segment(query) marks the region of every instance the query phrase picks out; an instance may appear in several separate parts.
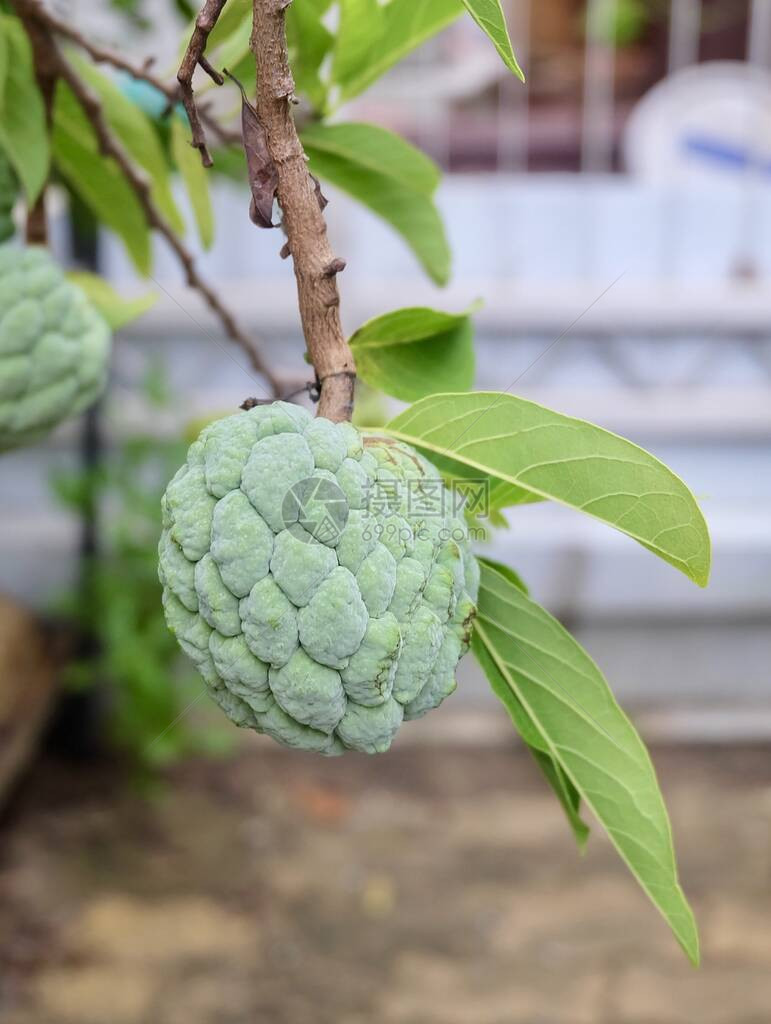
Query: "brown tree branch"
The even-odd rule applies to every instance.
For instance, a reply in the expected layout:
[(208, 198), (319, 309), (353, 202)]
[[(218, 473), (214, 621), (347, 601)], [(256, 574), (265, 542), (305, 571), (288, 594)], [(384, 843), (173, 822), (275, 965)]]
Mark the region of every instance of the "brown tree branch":
[(277, 196), (282, 212), (288, 247), (293, 259), (301, 319), (309, 355), (321, 386), (318, 414), (336, 421), (349, 420), (352, 414), (355, 362), (343, 333), (339, 313), (339, 297), (336, 276), (342, 266), (332, 252), (313, 177), (309, 173), (304, 152), (296, 130), (291, 111), (294, 82), (288, 62), (285, 22), (286, 0), (253, 0), (253, 23), (251, 46), (256, 62), (258, 88), (255, 108), (264, 129), (269, 151), (278, 172)]
[(205, 133), (199, 111), (195, 101), (192, 81), (196, 67), (200, 65), (216, 84), (222, 85), (224, 80), (220, 74), (209, 64), (204, 55), (209, 35), (213, 29), (227, 0), (205, 0), (196, 20), (195, 27), (177, 74), (181, 98), (186, 110), (192, 133), (192, 145), (199, 150), (204, 167), (212, 166), (213, 161), (207, 146)]
[[(36, 80), (43, 100), (46, 123), (50, 130), (55, 92), (58, 73), (56, 62), (51, 59), (45, 35), (37, 20), (26, 14), (22, 8), (18, 12), (31, 46)], [(48, 244), (48, 228), (46, 212), (46, 185), (44, 184), (34, 204), (27, 209), (25, 236), (28, 244), (44, 246)]]
[[(172, 85), (153, 72), (150, 60), (138, 65), (114, 50), (93, 42), (68, 22), (52, 13), (36, 0), (33, 0), (37, 22), (43, 22), (50, 31), (67, 39), (88, 54), (94, 62), (108, 64), (117, 69), (125, 71), (135, 79), (148, 83), (165, 97), (170, 108), (182, 100), (182, 87), (178, 82)], [(201, 123), (224, 142), (231, 144), (241, 144), (241, 134), (235, 129), (226, 128), (202, 106), (198, 103), (197, 112)]]
[(186, 281), (189, 286), (199, 292), (220, 320), (228, 336), (242, 346), (249, 356), (253, 367), (266, 379), (274, 396), (280, 394), (280, 384), (265, 363), (252, 341), (245, 333), (214, 290), (199, 274), (192, 255), (175, 233), (158, 209), (152, 197), (149, 184), (143, 174), (137, 169), (120, 143), (112, 134), (103, 113), (100, 101), (82, 81), (64, 59), (60, 57), (60, 76), (68, 84), (94, 129), (103, 155), (114, 160), (142, 206), (148, 224), (162, 235), (175, 254), (184, 272)]
[(31, 27), (34, 21), (39, 45), (45, 52), (47, 67), (69, 86), (95, 132), (102, 156), (113, 159), (139, 201), (149, 226), (160, 233), (174, 252), (184, 272), (187, 284), (200, 293), (211, 309), (218, 317), (229, 337), (245, 349), (255, 370), (265, 378), (274, 397), (280, 394), (280, 383), (264, 362), (259, 351), (214, 290), (199, 274), (192, 255), (175, 233), (155, 204), (149, 184), (143, 173), (137, 169), (122, 144), (113, 134), (105, 117), (100, 100), (83, 81), (61, 53), (46, 23), (38, 17), (40, 6), (38, 0), (16, 0), (16, 9)]

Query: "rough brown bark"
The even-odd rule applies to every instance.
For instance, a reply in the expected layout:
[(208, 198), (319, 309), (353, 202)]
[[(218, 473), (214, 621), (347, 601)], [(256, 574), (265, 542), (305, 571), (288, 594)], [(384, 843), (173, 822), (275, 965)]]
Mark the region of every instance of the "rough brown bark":
[(268, 147), (278, 173), (277, 197), (281, 207), (288, 248), (293, 258), (301, 320), (309, 354), (321, 386), (318, 414), (335, 421), (350, 420), (352, 411), (355, 368), (353, 357), (342, 330), (339, 312), (339, 297), (336, 276), (344, 264), (335, 257), (328, 240), (325, 221), (318, 200), (315, 182), (308, 170), (305, 155), (295, 127), (291, 111), (294, 83), (288, 61), (285, 27), (286, 0), (253, 0), (253, 26), (251, 45), (257, 68), (257, 95), (255, 107), (265, 131)]
[[(50, 50), (47, 45), (46, 34), (37, 21), (26, 12), (23, 4), (19, 6), (18, 13), (31, 45), (36, 79), (43, 99), (47, 124), (50, 128), (57, 77), (58, 73), (56, 63), (51, 57)], [(46, 189), (44, 185), (34, 205), (27, 210), (25, 235), (27, 243), (37, 245), (48, 245), (48, 229), (46, 213)]]
[(207, 167), (212, 166), (213, 161), (207, 146), (201, 118), (194, 97), (192, 82), (196, 67), (200, 65), (217, 85), (223, 85), (223, 78), (207, 61), (204, 54), (209, 35), (215, 26), (226, 0), (206, 0), (196, 19), (195, 27), (179, 69), (177, 76), (182, 99), (192, 131), (192, 145), (199, 150), (203, 165)]

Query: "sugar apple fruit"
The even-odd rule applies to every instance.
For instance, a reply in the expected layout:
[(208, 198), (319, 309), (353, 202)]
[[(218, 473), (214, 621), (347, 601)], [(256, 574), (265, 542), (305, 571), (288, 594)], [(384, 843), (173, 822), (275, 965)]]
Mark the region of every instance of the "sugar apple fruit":
[(159, 573), (167, 623), (205, 680), (209, 693), (234, 723), (266, 733), (284, 745), (331, 755), (350, 749), (371, 754), (386, 751), (403, 720), (420, 717), (455, 690), (454, 668), (468, 647), (479, 577), (463, 522), (455, 518), (436, 470), (410, 447), (384, 437), (363, 435), (352, 425), (313, 417), (297, 406), (277, 401), (213, 422), (202, 431), (164, 494)]
[(0, 247), (0, 451), (26, 443), (47, 432), (62, 420), (83, 411), (95, 401), (105, 386), (111, 339), (109, 327), (79, 288), (68, 280), (45, 248), (4, 245)]

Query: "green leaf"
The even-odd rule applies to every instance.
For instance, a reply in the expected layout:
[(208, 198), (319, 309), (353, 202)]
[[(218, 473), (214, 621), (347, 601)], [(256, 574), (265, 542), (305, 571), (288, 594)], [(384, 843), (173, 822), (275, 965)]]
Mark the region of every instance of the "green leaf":
[(142, 110), (120, 91), (116, 85), (94, 66), (73, 53), (70, 58), (80, 75), (100, 99), (105, 117), (112, 131), (122, 144), (130, 156), (148, 175), (152, 199), (159, 210), (177, 234), (184, 234), (185, 223), (173, 197), (168, 163), (163, 148), (152, 123)]
[(706, 523), (693, 495), (679, 477), (652, 455), (629, 441), (588, 422), (555, 412), (535, 403), (504, 393), (476, 393), (436, 395), (419, 401), (387, 424), (384, 431), (420, 449), (442, 471), (457, 476), (489, 475), (531, 493), (570, 506), (612, 526), (636, 540), (703, 587), (709, 580), (710, 542)]
[(389, 223), (401, 234), (429, 275), (436, 283), (443, 284), (448, 280), (450, 268), (450, 252), (441, 218), (431, 196), (439, 173), (426, 156), (399, 137), (377, 126), (365, 124), (318, 125), (303, 132), (302, 139), (312, 172), (357, 199)]
[[(252, 0), (228, 0), (217, 19), (216, 24), (210, 34), (207, 43), (207, 50), (220, 45), (229, 37), (240, 30), (245, 22), (251, 27), (252, 15)], [(192, 19), (188, 29), (183, 35), (183, 45), (186, 45), (195, 27), (195, 19)]]
[(542, 501), (543, 497), (501, 480), (491, 481), (489, 497), (490, 509), (497, 512), (503, 509), (523, 504), (530, 504)]
[(487, 678), (494, 693), (505, 707), (517, 731), (529, 748), (549, 756), (549, 747), (547, 742), (517, 695), (509, 686), (487, 646), (479, 640), (477, 633), (477, 619), (472, 634), (472, 650)]
[[(507, 709), (514, 724), (550, 786), (558, 797), (579, 848), (584, 849), (590, 830), (580, 817), (580, 795), (557, 762), (552, 759), (547, 742), (521, 703), (512, 692), (494, 660), (483, 645), (476, 645), (473, 650), (487, 677), (493, 690)], [(499, 574), (525, 595), (529, 597), (529, 589), (518, 573), (509, 566), (487, 557), (477, 557), (480, 564)]]
[[(252, 0), (228, 0), (207, 40), (206, 54), (213, 66), (218, 69), (227, 68), (235, 77), (246, 81), (254, 76), (254, 60), (250, 51), (250, 37), (252, 29)], [(201, 80), (196, 86), (197, 92), (202, 93), (217, 88), (211, 80), (201, 75)], [(195, 18), (183, 36), (182, 52), (195, 26)], [(291, 35), (290, 23), (293, 17), (291, 9), (287, 8), (287, 32)], [(325, 0), (310, 0), (311, 5), (315, 7)], [(307, 6), (309, 0), (301, 0), (303, 7)]]
[(484, 556), (476, 556), (479, 563), (487, 566), (500, 574), (515, 586), (528, 597), (530, 592), (527, 585), (519, 574), (511, 567), (494, 559)]
[(464, 5), (473, 19), (492, 41), (507, 68), (516, 75), (524, 82), (525, 78), (514, 54), (500, 0), (463, 0)]
[(290, 63), (298, 92), (305, 94), (315, 109), (321, 111), (327, 106), (327, 85), (321, 80), (321, 67), (334, 42), (335, 37), (322, 23), (321, 19), (330, 5), (328, 0), (297, 0), (288, 7), (286, 15), (286, 26)]
[(9, 46), (4, 29), (4, 23), (0, 20), (0, 112), (3, 108), (3, 104), (5, 88), (5, 84), (8, 71), (8, 52)]
[[(229, 63), (222, 61), (222, 66), (227, 69), (232, 76), (243, 83), (248, 83), (254, 75), (254, 67), (255, 69), (254, 57), (248, 47), (246, 51), (237, 61), (232, 61)], [(233, 107), (231, 113), (235, 115), (236, 109), (240, 110), (240, 103), (237, 108)], [(210, 79), (209, 81), (211, 88), (216, 88)], [(205, 84), (202, 88), (206, 88)]]
[(580, 816), (580, 810), (581, 798), (580, 794), (557, 762), (544, 752), (533, 747), (528, 747), (548, 783), (555, 793), (564, 811), (579, 849), (584, 851), (590, 832), (589, 827)]
[(423, 307), (411, 307), (394, 311), (368, 321), (350, 337), (358, 374), (366, 383), (404, 401), (414, 401), (436, 390), (468, 389), (472, 386), (474, 374), (473, 327), (469, 314), (454, 315)]
[(3, 40), (6, 68), (0, 113), (0, 144), (23, 186), (28, 204), (33, 205), (48, 178), (50, 156), (44, 104), (35, 79), (31, 49), (25, 33), (18, 19), (8, 15), (0, 15), (0, 36)]
[(121, 237), (136, 267), (142, 274), (147, 275), (151, 267), (151, 253), (150, 232), (142, 209), (133, 191), (112, 159), (106, 159), (101, 155), (93, 130), (68, 86), (60, 80), (57, 87), (54, 108), (52, 141), (54, 161), (60, 174), (101, 222)]
[(95, 274), (83, 271), (72, 271), (67, 274), (68, 279), (81, 289), (113, 330), (117, 330), (141, 316), (153, 306), (157, 300), (157, 295), (150, 293), (131, 299), (125, 299), (117, 293), (105, 279)]
[[(590, 830), (580, 817), (580, 796), (557, 763), (552, 759), (547, 742), (530, 716), (509, 686), (484, 644), (472, 635), (472, 649), (489, 682), (493, 691), (505, 707), (517, 731), (560, 801), (579, 848), (583, 850)], [(513, 585), (519, 588), (519, 581), (508, 579)], [(507, 568), (490, 562), (500, 571)], [(509, 573), (505, 571), (504, 578), (508, 578)]]
[[(231, 34), (221, 42), (214, 52), (214, 56), (210, 58), (218, 68), (227, 68), (238, 77), (236, 69), (250, 53), (250, 40), (252, 21), (250, 9), (248, 16), (242, 19)], [(211, 81), (205, 83), (207, 88), (213, 87)], [(211, 49), (207, 46), (207, 53), (211, 54)]]
[(484, 667), (493, 664), (492, 688), (505, 686), (546, 743), (548, 755), (603, 825), (623, 860), (669, 924), (685, 952), (695, 964), (699, 959), (698, 936), (693, 916), (679, 884), (669, 821), (650, 758), (636, 731), (616, 703), (600, 671), (583, 649), (554, 618), (494, 569), (482, 563), (478, 613), (472, 644)]
[(332, 70), (332, 80), (339, 88), (339, 101), (345, 101), (360, 93), (406, 55), (443, 29), (459, 16), (463, 8), (458, 0), (394, 0), (382, 5), (375, 0), (340, 0), (340, 22), (335, 43)]
[(304, 146), (355, 162), (363, 168), (390, 178), (404, 187), (427, 197), (433, 196), (441, 180), (441, 172), (435, 163), (427, 156), (400, 136), (378, 125), (356, 122), (341, 122), (330, 124), (317, 122), (306, 125), (301, 132)]
[[(241, 39), (244, 33), (250, 30), (252, 18), (252, 0), (229, 0), (222, 9), (213, 28), (209, 34), (206, 49), (210, 61), (215, 51), (229, 43), (232, 36), (237, 34)], [(187, 27), (182, 32), (179, 53), (181, 58), (196, 27), (197, 15), (189, 20)], [(215, 59), (219, 60), (219, 53)]]
[(243, 146), (239, 144), (238, 146), (232, 145), (211, 146), (214, 163), (218, 174), (242, 186), (246, 175), (245, 159)]
[(212, 245), (214, 233), (214, 219), (209, 187), (209, 180), (206, 170), (202, 165), (199, 151), (191, 146), (188, 139), (189, 127), (179, 117), (173, 116), (171, 120), (171, 148), (174, 161), (184, 181), (196, 222), (201, 243), (207, 250)]
[(383, 39), (385, 18), (384, 6), (374, 0), (340, 0), (339, 7), (340, 16), (334, 53), (332, 71), (332, 81), (340, 87), (341, 98), (347, 99), (363, 89), (368, 84), (350, 86), (371, 67), (370, 55), (375, 48), (374, 43)]

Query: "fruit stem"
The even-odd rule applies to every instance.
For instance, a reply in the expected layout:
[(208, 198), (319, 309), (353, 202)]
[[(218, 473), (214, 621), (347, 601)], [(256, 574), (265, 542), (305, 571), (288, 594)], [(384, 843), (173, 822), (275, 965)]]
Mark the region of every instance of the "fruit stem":
[(355, 368), (353, 356), (344, 336), (340, 319), (337, 276), (346, 264), (334, 255), (329, 242), (318, 183), (310, 173), (291, 111), (294, 83), (288, 60), (285, 21), (287, 0), (253, 0), (253, 24), (251, 48), (255, 58), (257, 75), (257, 94), (255, 106), (278, 177), (277, 198), (283, 214), (282, 224), (287, 237), (286, 248), (292, 257), (296, 279), (299, 309), (308, 352), (320, 383), (319, 415), (335, 421), (350, 420), (352, 414)]

